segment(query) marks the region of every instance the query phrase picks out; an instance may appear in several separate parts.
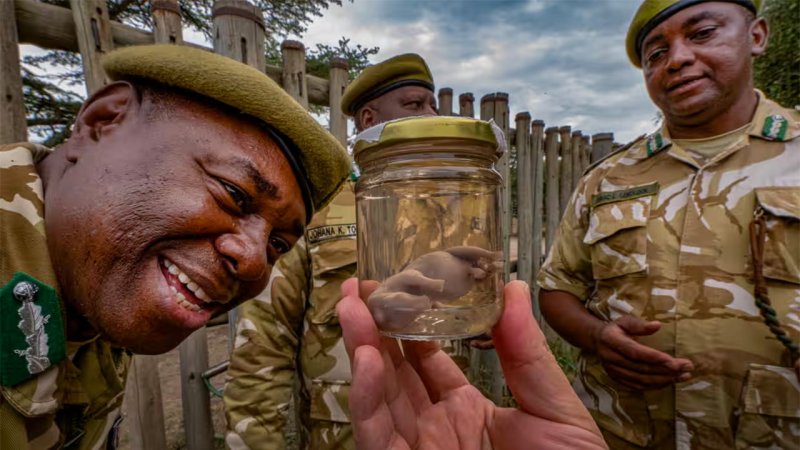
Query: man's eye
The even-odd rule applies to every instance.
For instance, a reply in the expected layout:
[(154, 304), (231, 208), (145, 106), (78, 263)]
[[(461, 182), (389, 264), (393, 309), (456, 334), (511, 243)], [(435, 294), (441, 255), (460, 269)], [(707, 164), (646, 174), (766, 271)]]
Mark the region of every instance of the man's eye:
[(693, 34), (692, 38), (695, 40), (701, 40), (709, 38), (713, 33), (716, 29), (716, 27), (708, 27), (701, 29)]
[(291, 245), (283, 239), (276, 237), (270, 237), (270, 245), (278, 254), (282, 255), (286, 253), (291, 249)]
[(237, 187), (229, 183), (224, 181), (220, 181), (223, 186), (226, 190), (232, 201), (243, 211), (247, 210), (249, 206), (250, 200), (249, 196)]
[(666, 52), (665, 49), (657, 49), (653, 51), (652, 51), (648, 54), (646, 60), (647, 58), (648, 63), (652, 63), (658, 60)]

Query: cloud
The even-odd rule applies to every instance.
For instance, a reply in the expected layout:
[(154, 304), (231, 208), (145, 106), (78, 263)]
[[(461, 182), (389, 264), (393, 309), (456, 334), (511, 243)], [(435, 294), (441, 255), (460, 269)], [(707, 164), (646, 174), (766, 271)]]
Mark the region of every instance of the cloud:
[(302, 40), (308, 44), (323, 42), (333, 44), (343, 35), (357, 43), (381, 46), (374, 63), (400, 53), (413, 52), (421, 54), (431, 66), (438, 87), (452, 87), (455, 93), (472, 92), (478, 101), (482, 95), (499, 91), (509, 93), (512, 118), (517, 112), (529, 111), (534, 118), (544, 120), (548, 126), (570, 125), (586, 134), (613, 131), (618, 142), (625, 142), (653, 129), (656, 109), (648, 99), (641, 75), (627, 60), (624, 49), (624, 38), (628, 23), (638, 5), (637, 0), (449, 0), (358, 0), (330, 9), (311, 26)]

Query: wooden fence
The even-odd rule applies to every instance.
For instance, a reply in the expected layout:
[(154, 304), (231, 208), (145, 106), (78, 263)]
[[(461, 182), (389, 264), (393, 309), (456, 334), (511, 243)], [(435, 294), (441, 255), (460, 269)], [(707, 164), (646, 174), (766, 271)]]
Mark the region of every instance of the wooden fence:
[[(179, 0), (150, 0), (155, 30), (148, 32), (109, 20), (105, 0), (70, 0), (70, 9), (29, 0), (0, 0), (0, 15), (4, 23), (0, 30), (0, 144), (24, 141), (27, 137), (18, 44), (25, 43), (45, 48), (81, 52), (88, 94), (96, 91), (108, 82), (99, 63), (100, 57), (116, 47), (156, 43), (197, 46), (183, 42)], [(479, 117), (484, 120), (494, 120), (504, 132), (516, 159), (518, 178), (518, 256), (515, 262), (505, 264), (506, 281), (514, 275), (535, 287), (534, 277), (553, 239), (554, 231), (572, 190), (587, 164), (610, 153), (613, 141), (612, 133), (596, 134), (590, 139), (567, 126), (545, 128), (542, 120), (532, 120), (528, 111), (516, 114), (512, 129), (508, 94), (499, 92), (485, 95), (479, 101)], [(282, 66), (266, 65), (264, 58), (265, 28), (261, 11), (244, 0), (216, 0), (213, 10), (213, 49), (208, 49), (257, 68), (276, 81), (302, 105), (335, 106), (329, 109), (330, 131), (344, 145), (347, 137), (347, 119), (337, 106), (348, 81), (347, 61), (336, 59), (330, 65), (328, 79), (307, 75), (305, 65), (305, 49), (301, 42), (285, 41), (282, 45)], [(213, 449), (213, 435), (208, 392), (201, 376), (209, 367), (206, 332), (203, 327), (180, 345), (183, 416), (188, 450)], [(165, 450), (164, 417), (156, 357), (137, 355), (133, 360), (126, 393), (133, 449)], [(473, 352), (472, 378), (497, 403), (508, 397), (495, 352), (465, 349)], [(506, 181), (502, 193), (503, 248), (509, 254), (512, 224), (510, 173), (512, 169), (509, 151), (497, 166)], [(443, 87), (438, 93), (440, 114), (475, 117), (474, 97), (471, 92), (458, 95), (458, 112), (453, 110), (453, 89)], [(236, 312), (232, 311), (229, 317), (232, 344)], [(540, 319), (537, 302), (534, 294), (534, 314)]]

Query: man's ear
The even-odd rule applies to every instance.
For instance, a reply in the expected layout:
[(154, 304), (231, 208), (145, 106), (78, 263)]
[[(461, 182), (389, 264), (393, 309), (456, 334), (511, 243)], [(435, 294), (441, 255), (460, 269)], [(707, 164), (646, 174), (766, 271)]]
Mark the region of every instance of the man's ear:
[(362, 131), (375, 125), (378, 123), (377, 111), (372, 108), (373, 107), (367, 105), (361, 108), (356, 112), (357, 122), (360, 126)]
[(139, 102), (137, 90), (130, 83), (123, 81), (118, 81), (105, 86), (92, 95), (83, 105), (78, 113), (72, 135), (80, 139), (87, 139), (96, 141), (114, 129), (134, 111), (138, 110)]
[(758, 57), (766, 51), (769, 34), (769, 26), (766, 20), (761, 17), (757, 17), (750, 25), (751, 53), (752, 57)]

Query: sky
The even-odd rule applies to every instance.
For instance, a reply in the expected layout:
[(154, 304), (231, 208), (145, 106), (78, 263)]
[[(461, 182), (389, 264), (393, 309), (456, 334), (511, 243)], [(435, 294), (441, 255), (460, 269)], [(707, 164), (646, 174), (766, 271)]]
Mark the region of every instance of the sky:
[(413, 52), (424, 57), (432, 70), (437, 88), (450, 87), (454, 92), (454, 111), (458, 111), (457, 97), (460, 93), (473, 92), (478, 114), (480, 96), (498, 91), (509, 93), (511, 119), (519, 112), (529, 111), (533, 119), (543, 119), (547, 127), (569, 125), (583, 133), (614, 132), (616, 141), (623, 143), (655, 129), (656, 109), (648, 97), (640, 70), (631, 65), (625, 53), (624, 42), (628, 24), (641, 1), (634, 0), (356, 0), (341, 7), (333, 7), (311, 25), (301, 40), (309, 47), (318, 42), (334, 45), (342, 35), (364, 46), (380, 46), (380, 51), (370, 62), (378, 62), (400, 53)]
[[(427, 61), (433, 73), (437, 89), (450, 86), (454, 93), (454, 111), (458, 111), (458, 94), (471, 91), (475, 97), (475, 112), (479, 112), (480, 96), (495, 92), (509, 93), (512, 127), (514, 115), (525, 110), (535, 119), (544, 120), (547, 127), (568, 125), (587, 134), (614, 132), (616, 142), (624, 143), (655, 129), (656, 109), (649, 100), (640, 71), (631, 65), (625, 53), (624, 40), (628, 24), (640, 2), (636, 0), (421, 0), (343, 0), (343, 7), (333, 6), (311, 24), (303, 36), (289, 36), (305, 43), (307, 48), (313, 48), (316, 43), (335, 45), (342, 36), (350, 38), (352, 44), (380, 47), (380, 52), (369, 61), (375, 63), (401, 53), (416, 52)], [(202, 34), (185, 31), (185, 40), (203, 44)], [(36, 47), (22, 45), (22, 55), (41, 52)]]

